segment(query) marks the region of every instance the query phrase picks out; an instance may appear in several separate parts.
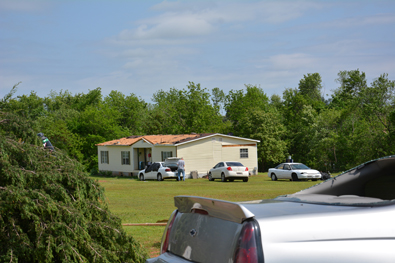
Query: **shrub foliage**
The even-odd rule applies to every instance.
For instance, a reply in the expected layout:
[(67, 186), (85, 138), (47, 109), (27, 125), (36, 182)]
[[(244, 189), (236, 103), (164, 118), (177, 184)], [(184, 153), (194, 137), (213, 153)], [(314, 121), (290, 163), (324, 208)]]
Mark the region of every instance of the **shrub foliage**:
[(55, 153), (43, 148), (29, 122), (21, 119), (13, 114), (0, 112), (0, 262), (144, 262), (147, 255), (139, 243), (131, 237), (126, 234), (122, 228), (120, 219), (110, 213), (104, 198), (104, 191), (97, 182), (88, 177), (80, 163), (70, 158), (63, 152), (57, 149)]

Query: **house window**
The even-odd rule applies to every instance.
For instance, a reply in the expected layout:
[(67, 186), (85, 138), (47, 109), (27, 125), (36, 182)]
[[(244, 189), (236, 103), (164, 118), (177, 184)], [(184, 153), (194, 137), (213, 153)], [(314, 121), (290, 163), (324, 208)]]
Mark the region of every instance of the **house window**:
[(130, 165), (130, 151), (121, 151), (122, 161), (122, 165)]
[(240, 150), (240, 158), (248, 158), (248, 148), (243, 148), (241, 149)]
[(172, 157), (172, 151), (162, 151), (161, 153), (162, 161), (165, 161), (166, 158), (171, 157)]
[(109, 164), (108, 151), (101, 151), (100, 153), (101, 159), (101, 163), (104, 163)]

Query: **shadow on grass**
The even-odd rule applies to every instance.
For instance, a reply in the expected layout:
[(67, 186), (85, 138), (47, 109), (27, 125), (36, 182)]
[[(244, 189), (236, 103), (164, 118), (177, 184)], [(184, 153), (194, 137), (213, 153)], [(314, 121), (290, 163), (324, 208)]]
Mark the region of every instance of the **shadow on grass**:
[(125, 180), (134, 180), (139, 181), (139, 180), (137, 176), (113, 176), (109, 175), (111, 176), (103, 175), (90, 175), (90, 177), (101, 178), (105, 179), (106, 178), (116, 179)]
[(154, 244), (153, 242), (153, 247), (158, 248), (162, 247), (161, 246), (161, 242), (155, 242)]

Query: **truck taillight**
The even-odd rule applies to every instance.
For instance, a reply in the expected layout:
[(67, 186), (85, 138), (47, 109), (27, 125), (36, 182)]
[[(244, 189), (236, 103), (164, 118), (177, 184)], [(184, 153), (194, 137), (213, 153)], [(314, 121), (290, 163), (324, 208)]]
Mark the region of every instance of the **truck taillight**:
[(237, 244), (235, 254), (235, 258), (234, 263), (254, 263), (263, 262), (263, 252), (260, 237), (260, 232), (259, 227), (256, 221), (247, 221), (244, 225), (241, 231)]
[(162, 238), (161, 247), (161, 254), (165, 253), (168, 249), (169, 243), (169, 238), (174, 221), (178, 212), (178, 210), (175, 210), (172, 214), (169, 219), (169, 222), (166, 228)]

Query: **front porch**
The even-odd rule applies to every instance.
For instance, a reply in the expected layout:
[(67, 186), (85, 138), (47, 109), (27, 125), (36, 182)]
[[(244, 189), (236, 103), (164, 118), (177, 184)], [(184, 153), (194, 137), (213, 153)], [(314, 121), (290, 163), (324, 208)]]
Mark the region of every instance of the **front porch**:
[(146, 167), (147, 166), (152, 163), (152, 148), (133, 148), (133, 155), (131, 156), (134, 156), (132, 163), (132, 167), (134, 168), (133, 172), (136, 172), (137, 175), (138, 171), (145, 169)]

